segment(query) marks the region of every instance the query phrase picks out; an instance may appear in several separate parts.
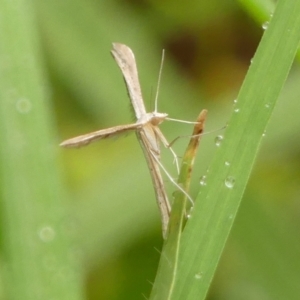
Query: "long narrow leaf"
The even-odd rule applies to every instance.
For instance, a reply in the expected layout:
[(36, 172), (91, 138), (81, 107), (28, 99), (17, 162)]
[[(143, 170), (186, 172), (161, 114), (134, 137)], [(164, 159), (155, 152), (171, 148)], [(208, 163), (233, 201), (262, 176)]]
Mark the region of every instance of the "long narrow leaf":
[(64, 196), (59, 179), (55, 150), (58, 146), (53, 138), (52, 125), (50, 118), (49, 99), (42, 71), (42, 62), (38, 48), (36, 25), (31, 1), (19, 0), (0, 1), (0, 126), (1, 148), (0, 152), (1, 200), (2, 260), (5, 264), (3, 277), (5, 286), (5, 299), (22, 299), (26, 300), (39, 299), (80, 299), (82, 294), (78, 270), (76, 272), (74, 256), (70, 250), (69, 223), (63, 201)]
[[(174, 285), (176, 278), (178, 266), (179, 247), (180, 245), (182, 230), (184, 226), (186, 213), (187, 213), (187, 197), (182, 192), (178, 191), (175, 196), (173, 201), (171, 215), (169, 223), (169, 228), (168, 237), (164, 244), (157, 274), (151, 294), (150, 299), (171, 299), (174, 289)], [(185, 191), (189, 192), (192, 171), (199, 144), (201, 135), (204, 129), (204, 125), (207, 113), (207, 110), (202, 110), (196, 121), (199, 123), (195, 125), (190, 141), (183, 157), (178, 183), (181, 184)]]
[(179, 258), (179, 264), (178, 275), (172, 299), (204, 299), (206, 295), (215, 270), (234, 220), (261, 142), (263, 138), (265, 129), (278, 97), (292, 64), (299, 44), (300, 34), (300, 2), (296, 0), (284, 0), (278, 2), (274, 15), (264, 35), (239, 94), (233, 112), (223, 139), (219, 138), (216, 144), (219, 148), (207, 173), (207, 179), (200, 191), (192, 216), (189, 220), (183, 233)]

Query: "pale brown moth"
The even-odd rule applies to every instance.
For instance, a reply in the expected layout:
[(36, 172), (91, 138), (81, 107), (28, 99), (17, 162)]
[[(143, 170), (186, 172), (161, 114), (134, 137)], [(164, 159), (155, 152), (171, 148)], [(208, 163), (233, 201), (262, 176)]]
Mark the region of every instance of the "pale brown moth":
[[(174, 156), (178, 170), (178, 165), (177, 158), (174, 152), (170, 147), (166, 139), (160, 130), (158, 126), (161, 123), (167, 118), (168, 114), (164, 113), (160, 113), (156, 111), (157, 104), (155, 104), (155, 111), (147, 114), (142, 96), (134, 54), (130, 48), (124, 44), (114, 43), (111, 52), (121, 71), (125, 80), (126, 85), (130, 100), (135, 112), (136, 122), (131, 124), (115, 126), (72, 138), (61, 143), (60, 146), (67, 147), (80, 147), (88, 144), (91, 142), (106, 138), (111, 136), (117, 134), (131, 130), (135, 131), (146, 158), (151, 175), (157, 201), (160, 211), (161, 216), (163, 237), (166, 238), (167, 229), (171, 208), (164, 186), (164, 184), (160, 170), (161, 167), (173, 183), (192, 201), (190, 197), (174, 180), (167, 172), (162, 165), (160, 161), (160, 140), (164, 146), (170, 148)], [(188, 123), (195, 123), (193, 122), (185, 122)]]

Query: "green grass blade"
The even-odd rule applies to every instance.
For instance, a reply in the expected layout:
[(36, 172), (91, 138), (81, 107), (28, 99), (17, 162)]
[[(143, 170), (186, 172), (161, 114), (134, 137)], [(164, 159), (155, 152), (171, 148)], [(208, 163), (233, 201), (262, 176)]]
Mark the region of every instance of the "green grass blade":
[(178, 274), (173, 299), (204, 299), (206, 295), (219, 259), (223, 249), (252, 169), (265, 129), (283, 85), (286, 79), (296, 53), (300, 37), (300, 2), (296, 0), (279, 1), (273, 17), (264, 35), (239, 94), (238, 99), (221, 144), (207, 173), (207, 180), (206, 185), (202, 187), (191, 218), (188, 222), (182, 235)]
[(26, 300), (39, 299), (81, 299), (82, 292), (74, 255), (70, 250), (69, 223), (63, 203), (64, 196), (59, 179), (55, 151), (58, 147), (53, 134), (48, 104), (49, 98), (42, 73), (42, 64), (39, 51), (36, 31), (37, 25), (34, 20), (34, 16), (31, 1), (15, 0), (11, 1), (0, 1), (0, 127), (1, 147), (0, 151), (1, 207), (1, 239), (2, 261), (5, 267), (3, 277), (5, 292), (5, 299), (22, 299)]
[[(178, 263), (179, 248), (182, 230), (184, 226), (186, 212), (189, 205), (187, 205), (187, 197), (181, 192), (179, 191), (175, 193), (168, 229), (168, 237), (164, 244), (162, 251), (157, 274), (149, 300), (154, 299), (171, 299), (174, 289), (174, 285), (176, 278)], [(178, 183), (188, 192), (189, 190), (191, 175), (201, 136), (204, 129), (204, 124), (206, 117), (207, 111), (203, 109), (195, 122), (200, 122), (195, 125), (190, 141), (183, 157), (179, 176)]]

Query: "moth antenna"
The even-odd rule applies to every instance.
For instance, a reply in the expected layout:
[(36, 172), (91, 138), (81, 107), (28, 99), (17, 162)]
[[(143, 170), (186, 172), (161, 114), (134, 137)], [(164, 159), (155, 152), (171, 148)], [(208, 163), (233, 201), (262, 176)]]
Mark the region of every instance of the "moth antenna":
[(160, 87), (161, 78), (163, 66), (165, 54), (165, 50), (163, 48), (162, 53), (162, 55), (160, 67), (159, 72), (157, 87), (155, 98), (155, 112), (157, 112), (158, 102), (159, 87)]

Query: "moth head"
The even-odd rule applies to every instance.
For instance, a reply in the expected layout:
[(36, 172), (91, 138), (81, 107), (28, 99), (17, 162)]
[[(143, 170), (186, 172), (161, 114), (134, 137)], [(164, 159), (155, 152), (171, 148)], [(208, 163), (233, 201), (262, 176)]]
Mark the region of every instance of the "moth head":
[(151, 124), (155, 126), (156, 126), (163, 122), (168, 115), (169, 114), (163, 113), (154, 112), (150, 114), (152, 114), (151, 120)]

